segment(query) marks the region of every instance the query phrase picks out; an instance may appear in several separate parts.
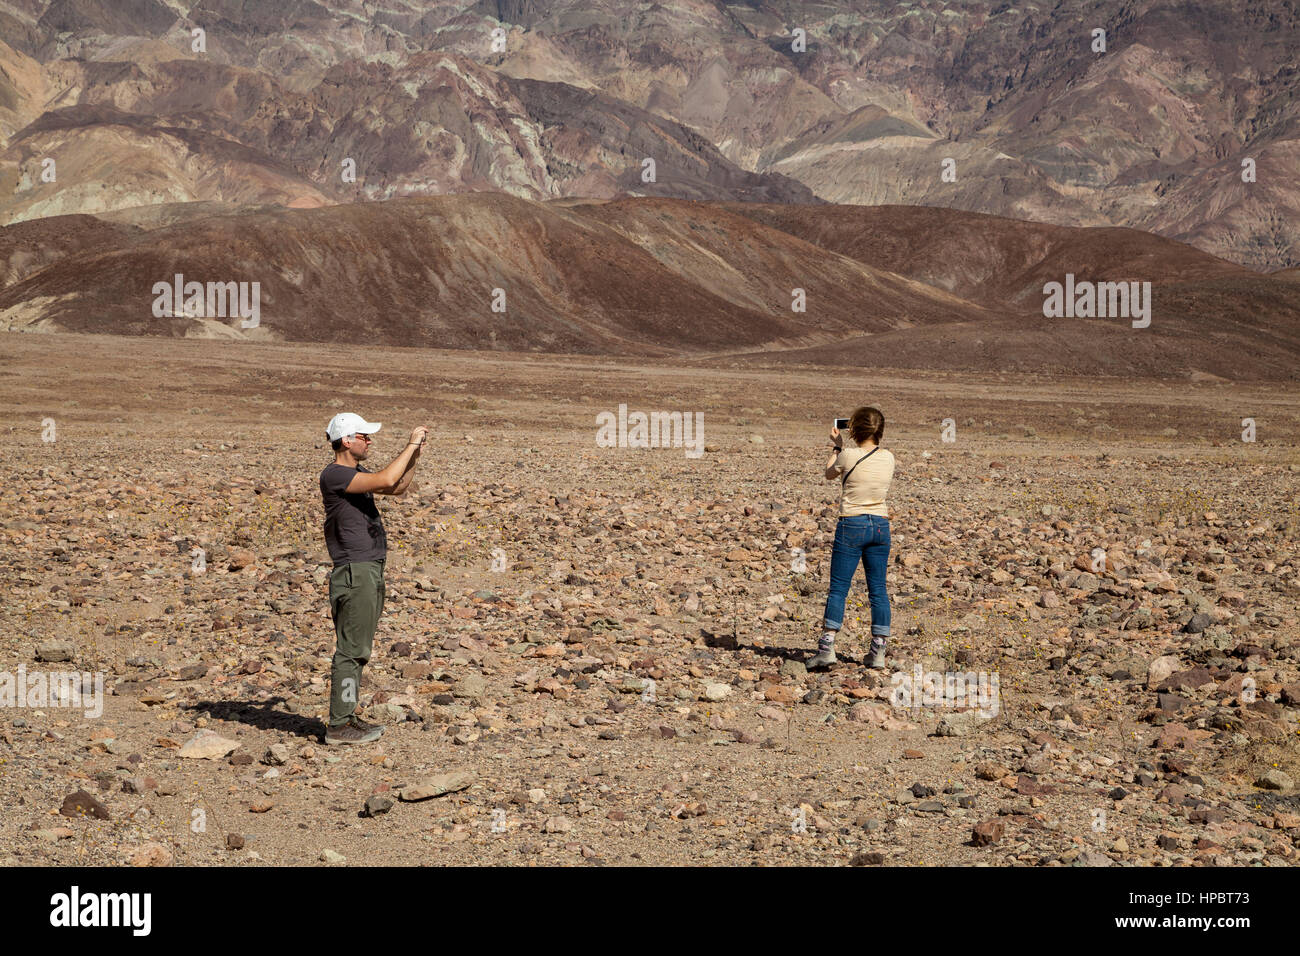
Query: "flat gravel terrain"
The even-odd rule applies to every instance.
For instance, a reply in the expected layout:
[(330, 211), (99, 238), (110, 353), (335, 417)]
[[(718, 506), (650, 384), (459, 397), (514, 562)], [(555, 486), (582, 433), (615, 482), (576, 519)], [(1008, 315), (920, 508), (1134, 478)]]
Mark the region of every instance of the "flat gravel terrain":
[[(11, 334), (0, 337), (0, 403), (8, 429), (0, 535), (0, 865), (703, 864), (782, 865), (1294, 865), (1300, 846), (1300, 511), (1300, 396), (1292, 386), (749, 366), (730, 358), (676, 365), (584, 358), (99, 336)], [(331, 459), (324, 423), (344, 409), (383, 423), (370, 464), (386, 465), (417, 424), (432, 428), (410, 495), (379, 501), (390, 540), (386, 607), (361, 692), (362, 715), (387, 728), (379, 743), (342, 749), (322, 745), (332, 641), (317, 474)], [(838, 666), (809, 674), (825, 596), (839, 485), (822, 479), (829, 420), (867, 402), (882, 408), (897, 466), (892, 492), (890, 668), (863, 668), (870, 617), (861, 574), (850, 595)], [(702, 424), (704, 449), (600, 447), (597, 418), (627, 412), (679, 412)]]

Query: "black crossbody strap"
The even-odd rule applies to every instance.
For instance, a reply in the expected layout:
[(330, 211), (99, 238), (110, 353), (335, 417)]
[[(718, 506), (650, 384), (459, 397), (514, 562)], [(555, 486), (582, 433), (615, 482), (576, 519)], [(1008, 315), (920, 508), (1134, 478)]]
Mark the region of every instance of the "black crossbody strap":
[(842, 487), (846, 485), (848, 477), (852, 474), (853, 470), (864, 461), (880, 449), (878, 447), (869, 452), (861, 458), (846, 472), (842, 479)]

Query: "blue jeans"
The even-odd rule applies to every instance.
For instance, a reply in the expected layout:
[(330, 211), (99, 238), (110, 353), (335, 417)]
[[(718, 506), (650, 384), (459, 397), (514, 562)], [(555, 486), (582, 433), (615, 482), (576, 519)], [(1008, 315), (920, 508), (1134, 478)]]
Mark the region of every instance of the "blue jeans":
[(827, 631), (841, 629), (847, 595), (859, 560), (865, 568), (871, 617), (871, 634), (888, 637), (890, 632), (891, 614), (886, 585), (887, 562), (890, 549), (890, 520), (873, 514), (839, 518), (835, 534), (830, 571), (830, 587), (824, 611), (824, 626)]

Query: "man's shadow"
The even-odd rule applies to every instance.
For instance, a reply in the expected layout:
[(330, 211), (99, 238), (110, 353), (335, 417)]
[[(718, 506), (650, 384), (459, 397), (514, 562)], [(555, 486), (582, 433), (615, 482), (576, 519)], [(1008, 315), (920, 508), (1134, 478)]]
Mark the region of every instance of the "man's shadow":
[(323, 721), (275, 709), (275, 705), (285, 702), (286, 698), (277, 696), (258, 703), (235, 700), (212, 701), (204, 700), (184, 705), (185, 709), (227, 721), (242, 723), (259, 729), (280, 731), (303, 737), (320, 737), (327, 731)]

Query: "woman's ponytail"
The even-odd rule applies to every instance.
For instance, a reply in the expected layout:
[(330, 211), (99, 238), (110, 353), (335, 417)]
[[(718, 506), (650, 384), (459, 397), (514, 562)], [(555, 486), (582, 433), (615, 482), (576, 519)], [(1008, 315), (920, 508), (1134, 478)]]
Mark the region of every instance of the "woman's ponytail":
[(885, 422), (882, 414), (879, 409), (869, 406), (858, 407), (851, 417), (849, 430), (855, 443), (861, 447), (869, 441), (879, 444), (883, 436)]

